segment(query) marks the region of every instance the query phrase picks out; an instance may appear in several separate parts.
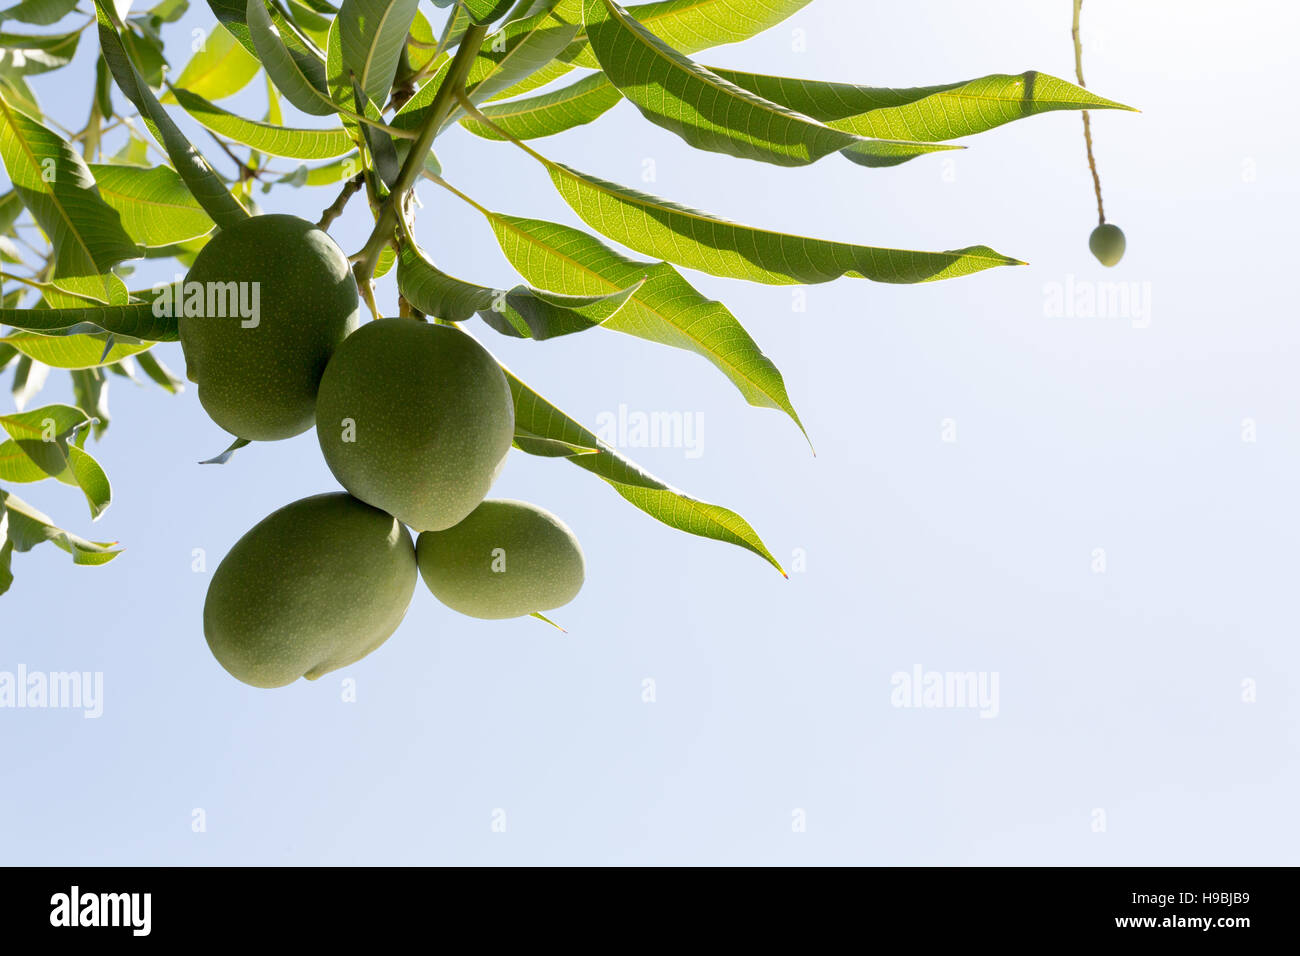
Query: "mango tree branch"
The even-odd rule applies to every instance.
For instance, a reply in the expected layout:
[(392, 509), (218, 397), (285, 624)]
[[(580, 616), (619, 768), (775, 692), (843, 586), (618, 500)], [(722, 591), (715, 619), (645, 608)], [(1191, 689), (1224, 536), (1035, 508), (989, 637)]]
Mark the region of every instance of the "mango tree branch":
[(407, 195), (424, 169), (425, 160), (446, 117), (454, 107), (455, 97), (462, 92), (470, 70), (488, 30), (487, 26), (471, 24), (467, 29), (449, 69), (430, 106), (424, 122), (407, 156), (392, 190), (382, 205), (375, 227), (362, 251), (355, 257), (354, 274), (362, 295), (373, 314), (377, 316), (371, 286), (374, 270), (384, 247), (391, 241), (399, 221)]

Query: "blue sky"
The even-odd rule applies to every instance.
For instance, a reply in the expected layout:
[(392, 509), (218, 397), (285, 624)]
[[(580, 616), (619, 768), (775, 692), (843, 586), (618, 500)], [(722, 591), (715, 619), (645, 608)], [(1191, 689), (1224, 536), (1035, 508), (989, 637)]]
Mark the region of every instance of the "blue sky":
[[(781, 369), (818, 454), (779, 412), (750, 408), (704, 360), (601, 329), (545, 343), (505, 340), (477, 322), (471, 330), (531, 386), (583, 422), (627, 409), (690, 414), (703, 425), (700, 449), (636, 448), (625, 452), (682, 489), (745, 514), (781, 561), (805, 566), (787, 582), (752, 554), (674, 532), (633, 509), (597, 479), (562, 462), (513, 455), (492, 495), (525, 498), (558, 513), (581, 538), (589, 567), (584, 593), (556, 614), (567, 636), (534, 621), (478, 622), (445, 610), (420, 586), (403, 627), (373, 656), (325, 679), (268, 692), (235, 683), (208, 654), (200, 614), (210, 571), (244, 531), (281, 504), (335, 487), (312, 434), (244, 450), (226, 467), (196, 465), (229, 443), (188, 390), (179, 397), (113, 380), (113, 425), (95, 451), (115, 483), (115, 504), (93, 527), (74, 489), (28, 485), (21, 494), (80, 534), (122, 541), (128, 550), (104, 569), (77, 568), (50, 546), (15, 557), (16, 584), (0, 606), (0, 670), (103, 672), (103, 713), (0, 708), (0, 862), (24, 864), (571, 864), (1281, 864), (1297, 862), (1296, 468), (1300, 463), (1300, 343), (1292, 291), (1297, 136), (1266, 93), (1287, 88), (1300, 12), (1286, 3), (1088, 2), (1084, 17), (1088, 85), (1144, 112), (1093, 114), (1107, 213), (1129, 236), (1123, 264), (1106, 271), (1086, 251), (1096, 212), (1076, 113), (1041, 116), (968, 140), (969, 150), (873, 171), (831, 157), (807, 169), (782, 169), (694, 151), (623, 103), (595, 125), (534, 144), (551, 158), (735, 220), (866, 244), (942, 249), (982, 242), (1032, 265), (914, 288), (846, 280), (796, 291), (687, 274), (701, 290), (726, 302)], [(1033, 68), (1070, 78), (1069, 5), (1030, 2), (873, 4), (821, 0), (760, 38), (699, 57), (719, 66), (876, 85), (923, 85)], [(518, 151), (453, 131), (436, 146), (448, 179), (491, 209), (577, 224), (538, 166)], [(424, 184), (417, 238), (446, 271), (494, 286), (514, 281), (483, 220), (453, 197)], [(898, 707), (899, 672), (997, 674), (997, 709)], [(1059, 315), (1057, 296), (1119, 281), (1147, 305), (1120, 315)], [(265, 209), (316, 218), (336, 193), (332, 187), (265, 196)], [(366, 235), (365, 210), (355, 203), (331, 231), (350, 252)], [(58, 73), (33, 84), (47, 106), (86, 84)], [(199, 3), (165, 34), (180, 41), (212, 18)], [(72, 75), (88, 78), (95, 46), (88, 36)], [(64, 377), (54, 377), (42, 400), (67, 400)], [(85, 104), (78, 94), (59, 115), (79, 124)], [(255, 114), (259, 97), (248, 91), (230, 102)], [(179, 348), (160, 349), (179, 372)]]

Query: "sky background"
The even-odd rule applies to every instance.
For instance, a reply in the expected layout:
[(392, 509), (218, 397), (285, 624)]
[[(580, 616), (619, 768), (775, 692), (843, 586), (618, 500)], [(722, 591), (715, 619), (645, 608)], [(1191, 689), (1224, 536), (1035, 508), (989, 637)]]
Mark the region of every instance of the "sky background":
[[(419, 585), (404, 625), (379, 651), (341, 672), (269, 692), (240, 685), (211, 658), (202, 634), (202, 605), (212, 569), (246, 529), (286, 502), (335, 488), (313, 434), (243, 450), (226, 467), (196, 465), (230, 441), (202, 412), (192, 387), (179, 397), (112, 379), (112, 426), (94, 451), (115, 484), (114, 506), (93, 526), (78, 491), (48, 483), (15, 490), (73, 531), (128, 549), (106, 568), (79, 568), (50, 545), (14, 558), (15, 585), (0, 605), (0, 670), (102, 671), (103, 717), (67, 710), (0, 710), (0, 864), (1294, 864), (1298, 862), (1297, 468), (1300, 464), (1300, 340), (1294, 295), (1297, 133), (1277, 107), (1294, 74), (1295, 4), (1089, 1), (1084, 8), (1085, 72), (1092, 90), (1144, 110), (1092, 114), (1108, 217), (1128, 233), (1128, 255), (1108, 271), (1086, 249), (1097, 216), (1077, 113), (1046, 114), (967, 140), (968, 150), (871, 171), (833, 157), (790, 170), (692, 150), (623, 103), (594, 125), (534, 143), (548, 157), (752, 225), (875, 245), (937, 249), (984, 243), (1032, 264), (924, 286), (890, 286), (849, 279), (796, 291), (686, 274), (703, 291), (726, 302), (781, 370), (818, 455), (780, 412), (753, 408), (703, 359), (602, 329), (543, 343), (503, 339), (478, 322), (468, 327), (530, 385), (582, 422), (618, 409), (690, 413), (703, 423), (703, 449), (625, 448), (625, 453), (681, 489), (744, 514), (786, 566), (800, 552), (807, 568), (786, 581), (752, 553), (673, 531), (631, 507), (600, 480), (563, 462), (513, 454), (492, 496), (526, 498), (562, 516), (583, 542), (589, 573), (580, 598), (554, 614), (567, 635), (534, 621), (484, 622), (456, 616)], [(1069, 1), (887, 3), (822, 0), (753, 41), (699, 55), (709, 65), (884, 86), (927, 85), (1031, 68), (1072, 79)], [(518, 151), (453, 130), (436, 147), (449, 181), (494, 210), (578, 224), (537, 164)], [(516, 281), (480, 216), (427, 182), (417, 237), (444, 270), (492, 286)], [(915, 669), (998, 674), (998, 712), (893, 707), (891, 675)], [(1055, 316), (1050, 294), (1068, 283), (1129, 282), (1151, 294), (1148, 316)], [(47, 110), (79, 129), (96, 45), (87, 33), (73, 69), (33, 80)], [(260, 196), (265, 209), (317, 218), (337, 193), (333, 187)], [(183, 67), (188, 32), (214, 19), (201, 2), (164, 34), (178, 43), (173, 72)], [(360, 202), (331, 229), (350, 253), (368, 231)], [(265, 102), (256, 86), (222, 105), (260, 116)], [(35, 405), (71, 397), (58, 372)], [(207, 574), (191, 570), (196, 548), (207, 552)], [(180, 373), (178, 345), (158, 352)]]

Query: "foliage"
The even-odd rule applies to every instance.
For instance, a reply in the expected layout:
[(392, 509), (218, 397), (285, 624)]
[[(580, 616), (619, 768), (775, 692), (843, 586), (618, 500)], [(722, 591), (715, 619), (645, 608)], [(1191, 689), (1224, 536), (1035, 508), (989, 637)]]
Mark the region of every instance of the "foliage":
[[(108, 376), (138, 374), (174, 394), (182, 383), (151, 351), (153, 344), (177, 340), (177, 321), (151, 307), (158, 290), (129, 288), (133, 260), (174, 259), (182, 269), (217, 231), (239, 223), (283, 189), (343, 189), (321, 217), (327, 228), (354, 194), (364, 192), (376, 219), (370, 235), (337, 236), (373, 314), (375, 281), (396, 282), (404, 315), (459, 325), (481, 319), (493, 333), (541, 340), (603, 328), (695, 353), (714, 365), (751, 405), (776, 409), (803, 429), (779, 371), (728, 308), (697, 291), (678, 268), (770, 284), (821, 283), (845, 276), (898, 284), (944, 280), (1019, 262), (984, 246), (938, 251), (903, 250), (793, 235), (719, 218), (549, 159), (532, 143), (594, 122), (622, 100), (693, 147), (785, 168), (842, 158), (868, 168), (890, 167), (958, 146), (950, 141), (1045, 111), (1128, 108), (1042, 73), (998, 74), (919, 88), (895, 90), (706, 67), (694, 54), (745, 39), (798, 13), (810, 0), (664, 0), (625, 7), (608, 0), (434, 0), (426, 11), (413, 0), (207, 0), (215, 22), (172, 81), (171, 65), (186, 37), (167, 35), (190, 1), (170, 0), (131, 14), (129, 1), (94, 0), (93, 20), (76, 11), (74, 0), (23, 0), (0, 14), (0, 151), (9, 187), (0, 194), (0, 369), (11, 367), (16, 413), (0, 416), (0, 484), (53, 480), (80, 489), (95, 520), (111, 505), (110, 482), (85, 445), (106, 429)], [(780, 567), (749, 522), (721, 505), (703, 502), (646, 473), (506, 370), (516, 410), (515, 449), (569, 462), (602, 478), (632, 505), (673, 528), (741, 546)], [(544, 168), (558, 195), (591, 231), (511, 214), (461, 192), (430, 151), (436, 138), (456, 124), (483, 140), (482, 149), (520, 149)], [(453, 277), (411, 240), (411, 187), (421, 178), (439, 184), (480, 212), (519, 277)], [(48, 540), (82, 564), (103, 564), (119, 552), (71, 534), (3, 488), (0, 492), (0, 594), (10, 586), (12, 555)], [(93, 94), (84, 124), (75, 133), (42, 106), (33, 87), (55, 78), (86, 43), (98, 43)], [(53, 368), (70, 374), (76, 403), (28, 408)], [(263, 117), (244, 116), (218, 104), (263, 77), (269, 102)], [(204, 157), (177, 119), (219, 144)], [(238, 439), (217, 463), (248, 442)]]

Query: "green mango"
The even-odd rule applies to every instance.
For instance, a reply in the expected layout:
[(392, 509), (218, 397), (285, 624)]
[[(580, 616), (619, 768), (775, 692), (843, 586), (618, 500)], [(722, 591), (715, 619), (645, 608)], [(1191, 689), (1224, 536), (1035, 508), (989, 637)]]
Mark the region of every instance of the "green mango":
[(447, 529), (463, 519), (485, 498), (514, 441), (514, 407), (510, 388), (496, 360), (472, 338), (456, 328), (396, 317), (367, 323), (338, 347), (321, 380), (317, 409), (317, 434), (326, 463), (340, 484), (358, 498), (386, 511), (418, 531)]
[(1103, 223), (1094, 229), (1089, 238), (1089, 248), (1097, 259), (1105, 266), (1112, 267), (1122, 259), (1126, 248), (1126, 239), (1122, 229), (1110, 223)]
[(486, 500), (461, 522), (448, 530), (421, 533), (417, 542), (417, 560), (422, 579), (438, 600), (452, 609), (472, 617), (490, 619), (518, 617), (559, 607), (571, 601), (580, 591), (586, 574), (582, 550), (572, 531), (557, 516), (524, 501)]
[(380, 646), (401, 624), (414, 591), (417, 565), (410, 534), (395, 518), (342, 492), (308, 497), (281, 508), (258, 523), (235, 544), (212, 575), (203, 613), (206, 642), (219, 663), (233, 676), (252, 686), (267, 688), (288, 685), (303, 675), (311, 680), (356, 661)]
[(267, 441), (288, 438), (308, 430), (313, 425), (317, 387), (333, 350), (360, 324), (358, 291), (345, 255), (326, 233), (305, 220), (286, 215), (254, 216), (220, 232), (201, 249), (185, 280), (178, 326), (189, 379), (197, 383), (199, 400), (213, 421), (239, 438)]

